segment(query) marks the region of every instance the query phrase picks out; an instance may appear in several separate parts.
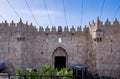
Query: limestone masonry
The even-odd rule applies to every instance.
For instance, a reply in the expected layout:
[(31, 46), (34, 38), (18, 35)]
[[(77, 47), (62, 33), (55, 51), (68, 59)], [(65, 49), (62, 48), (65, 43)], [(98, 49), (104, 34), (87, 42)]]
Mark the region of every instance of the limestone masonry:
[(40, 27), (39, 30), (34, 26), (32, 24), (28, 25), (28, 23), (24, 24), (20, 18), (20, 23), (15, 24), (13, 21), (9, 24), (7, 21), (0, 23), (0, 60), (1, 60), (5, 61), (6, 67), (6, 71), (11, 73), (15, 72), (15, 69), (19, 67), (23, 69), (29, 68), (33, 68), (38, 69), (44, 64), (52, 65), (56, 66), (56, 67), (60, 65), (58, 59), (60, 59), (64, 66), (68, 68), (70, 68), (71, 65), (79, 63), (82, 64), (86, 64), (90, 66), (89, 70), (92, 72), (96, 72), (100, 74), (100, 75), (116, 77), (120, 76), (120, 22), (116, 19), (112, 24), (108, 19), (103, 23), (97, 18), (96, 22), (89, 23), (89, 26), (83, 28), (83, 31), (80, 26), (75, 29), (73, 25), (72, 28), (64, 27), (63, 29), (62, 26), (58, 26), (58, 28), (57, 28), (53, 26), (52, 28), (46, 27), (44, 30), (43, 27)]

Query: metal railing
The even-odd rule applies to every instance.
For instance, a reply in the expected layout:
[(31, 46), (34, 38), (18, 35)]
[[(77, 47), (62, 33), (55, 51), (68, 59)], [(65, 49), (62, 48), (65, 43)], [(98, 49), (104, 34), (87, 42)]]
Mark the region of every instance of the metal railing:
[(76, 77), (74, 76), (52, 76), (38, 75), (33, 75), (35, 76), (31, 75), (0, 75), (0, 79), (76, 79)]
[(53, 76), (39, 75), (33, 75), (35, 76), (31, 75), (0, 75), (0, 79), (120, 79), (120, 78), (113, 78), (100, 76), (87, 77), (75, 76)]

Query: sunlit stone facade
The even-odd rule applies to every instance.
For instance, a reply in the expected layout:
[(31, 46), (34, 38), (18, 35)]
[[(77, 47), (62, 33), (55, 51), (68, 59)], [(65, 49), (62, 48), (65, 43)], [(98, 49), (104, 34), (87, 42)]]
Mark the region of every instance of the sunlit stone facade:
[(44, 30), (43, 27), (40, 27), (39, 30), (34, 26), (31, 24), (26, 23), (24, 24), (20, 18), (20, 23), (15, 23), (12, 21), (11, 23), (7, 23), (7, 21), (0, 23), (0, 60), (1, 60), (5, 61), (6, 67), (6, 72), (12, 73), (16, 71), (14, 70), (19, 67), (23, 69), (29, 68), (33, 68), (38, 69), (44, 64), (52, 65), (56, 66), (59, 61), (57, 61), (57, 57), (63, 57), (62, 63), (68, 68), (73, 64), (85, 64), (89, 65), (89, 71), (92, 72), (96, 72), (100, 74), (101, 75), (107, 76), (118, 77), (120, 74), (120, 23), (117, 19), (112, 23), (108, 21), (110, 20), (106, 20), (104, 24), (97, 18), (96, 22), (89, 23), (89, 25), (83, 28), (83, 30), (82, 31), (81, 27), (74, 28), (74, 25), (70, 28), (66, 27), (58, 26), (58, 28), (53, 26), (52, 28), (46, 27)]

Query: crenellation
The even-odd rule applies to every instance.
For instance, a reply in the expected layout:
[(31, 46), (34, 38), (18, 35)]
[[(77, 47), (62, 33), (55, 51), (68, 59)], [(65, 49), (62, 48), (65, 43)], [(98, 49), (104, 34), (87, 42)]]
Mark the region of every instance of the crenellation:
[(21, 17), (19, 23), (17, 23), (17, 28), (22, 29), (24, 29), (25, 24), (23, 23)]
[(2, 20), (2, 23), (0, 25), (0, 30), (4, 28), (4, 24)]
[(10, 27), (15, 27), (16, 26), (13, 20), (12, 21), (10, 24)]
[(70, 31), (73, 36), (75, 33), (75, 29), (73, 25), (72, 28), (71, 27)]
[(85, 24), (85, 27), (83, 29), (84, 32), (88, 30), (89, 29)]
[(113, 23), (113, 26), (119, 26), (119, 21), (116, 19), (118, 18), (116, 18)]
[(93, 26), (92, 25), (89, 21), (89, 27)]
[(62, 33), (63, 32), (62, 27), (63, 26), (58, 26), (58, 33)]
[(24, 26), (26, 31), (28, 31), (30, 28), (30, 26), (26, 20), (26, 22)]
[[(90, 68), (90, 71), (94, 72), (97, 70), (98, 73), (102, 76), (109, 76), (116, 77), (118, 76), (120, 72), (119, 68), (120, 64), (120, 37), (120, 31), (118, 27), (116, 29), (116, 26), (120, 26), (120, 22), (116, 19), (111, 25), (111, 23), (108, 19), (106, 20), (104, 26), (98, 17), (96, 22), (92, 21), (92, 23), (89, 22), (89, 25), (84, 27), (82, 32), (82, 30), (81, 26), (75, 27), (76, 26), (72, 26), (70, 29), (67, 25), (63, 29), (61, 25), (56, 29), (55, 25), (50, 28), (47, 26), (44, 30), (43, 26), (40, 26), (38, 30), (35, 25), (34, 27), (33, 24), (28, 24), (28, 22), (24, 23), (23, 23), (21, 18), (18, 23), (14, 23), (14, 21), (10, 22), (12, 23), (7, 23), (7, 21), (0, 23), (0, 57), (2, 52), (2, 56), (0, 59), (5, 61), (8, 71), (15, 72), (15, 68), (20, 67), (24, 69), (31, 67), (37, 69), (39, 69), (43, 64), (54, 65), (55, 63), (55, 57), (59, 56), (63, 56), (66, 57), (65, 65), (68, 69), (71, 65), (78, 63), (84, 64), (88, 64)], [(9, 61), (12, 65), (12, 67), (10, 66), (9, 65)], [(115, 73), (111, 73), (111, 69), (113, 72)]]
[(5, 19), (4, 27), (8, 27), (9, 25)]
[(30, 27), (33, 27), (33, 25), (34, 24), (30, 23)]
[(43, 26), (40, 26), (39, 28), (39, 32), (44, 32)]
[(28, 27), (29, 25), (28, 26), (28, 22), (27, 20), (25, 26)]
[(107, 19), (105, 22), (105, 26), (111, 26), (111, 22)]
[(98, 16), (97, 19), (95, 26), (96, 25), (99, 29), (102, 25), (103, 27), (103, 24), (100, 20)]
[(93, 19), (92, 24), (92, 26), (95, 26), (95, 23)]
[[(34, 26), (33, 26), (32, 22), (29, 27), (29, 29), (31, 33), (35, 33), (38, 32), (37, 28)], [(39, 27), (39, 32), (41, 32), (45, 31), (44, 30), (43, 27)], [(42, 30), (43, 30), (43, 31), (42, 31)]]
[(81, 32), (82, 31), (81, 26), (78, 26), (77, 28), (77, 32)]
[(8, 31), (10, 34), (9, 33), (10, 36), (15, 34), (15, 32), (17, 29), (16, 25), (12, 19), (11, 23), (9, 23), (10, 26), (8, 27)]
[[(34, 33), (38, 32), (37, 28), (35, 27), (37, 26), (33, 26), (33, 31)], [(43, 30), (44, 32), (44, 29)]]
[(21, 17), (19, 23), (22, 24), (23, 24)]
[(46, 34), (48, 35), (50, 32), (50, 28), (47, 26), (45, 29)]
[(69, 30), (68, 26), (65, 26), (64, 28), (64, 32), (69, 32)]
[(54, 26), (52, 26), (52, 32), (56, 32), (56, 27)]

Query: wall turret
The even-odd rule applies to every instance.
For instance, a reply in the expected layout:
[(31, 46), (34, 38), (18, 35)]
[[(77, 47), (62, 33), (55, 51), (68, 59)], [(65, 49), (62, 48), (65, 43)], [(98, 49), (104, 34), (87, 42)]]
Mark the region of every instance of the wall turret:
[[(103, 38), (103, 32), (101, 28), (103, 27), (103, 23), (100, 21), (99, 17), (98, 17), (96, 22), (93, 21), (91, 25), (91, 23), (88, 24), (90, 25), (89, 29), (90, 33), (92, 36), (93, 41), (96, 42), (101, 42)], [(108, 19), (105, 23), (106, 26), (110, 26), (110, 23)]]
[(95, 42), (101, 42), (103, 38), (103, 31), (101, 29), (97, 29), (93, 32), (92, 37)]

